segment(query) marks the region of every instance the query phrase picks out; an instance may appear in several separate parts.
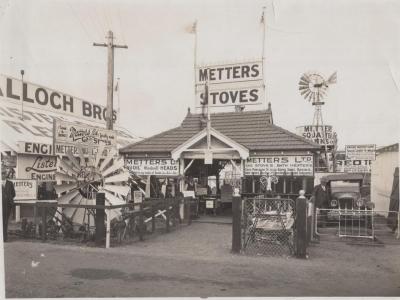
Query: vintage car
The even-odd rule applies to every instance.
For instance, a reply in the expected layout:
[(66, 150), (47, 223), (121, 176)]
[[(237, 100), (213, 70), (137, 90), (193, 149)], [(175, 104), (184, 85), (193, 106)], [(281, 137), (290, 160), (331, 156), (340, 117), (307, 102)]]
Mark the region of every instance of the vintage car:
[(335, 174), (322, 177), (321, 180), (325, 180), (328, 193), (328, 203), (326, 208), (330, 209), (327, 214), (328, 219), (338, 219), (340, 213), (335, 209), (339, 209), (342, 216), (347, 216), (353, 218), (360, 218), (368, 214), (367, 211), (371, 210), (374, 206), (370, 199), (370, 187), (366, 185), (363, 185), (364, 177), (362, 174), (352, 174), (345, 173), (341, 174)]

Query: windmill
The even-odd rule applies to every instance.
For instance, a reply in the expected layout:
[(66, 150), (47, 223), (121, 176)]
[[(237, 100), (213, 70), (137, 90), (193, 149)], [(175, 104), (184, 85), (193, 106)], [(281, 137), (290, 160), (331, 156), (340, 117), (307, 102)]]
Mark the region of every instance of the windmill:
[[(103, 155), (104, 147), (99, 147), (96, 156), (88, 158), (84, 157), (82, 148), (79, 148), (79, 159), (75, 157), (70, 153), (63, 157), (58, 157), (56, 176), (57, 184), (55, 187), (56, 192), (59, 196), (58, 201), (59, 204), (71, 204), (94, 205), (96, 200), (94, 196), (96, 192), (101, 192), (105, 194), (105, 206), (125, 204), (127, 202), (124, 200), (131, 188), (126, 183), (130, 177), (129, 172), (124, 166), (124, 162), (123, 158), (117, 156), (116, 149), (110, 150), (104, 159)], [(64, 209), (62, 213), (71, 221), (73, 225), (94, 224), (94, 220), (93, 215), (89, 214), (85, 208), (68, 208)], [(108, 216), (111, 220), (121, 215), (120, 209), (112, 209)]]
[(318, 133), (320, 125), (322, 127), (322, 131), (323, 139), (325, 147), (325, 154), (326, 164), (329, 170), (329, 165), (327, 143), (325, 128), (323, 123), (322, 110), (322, 105), (326, 104), (322, 100), (327, 94), (329, 86), (337, 82), (337, 72), (334, 72), (326, 81), (323, 76), (316, 72), (307, 72), (302, 75), (299, 82), (299, 90), (301, 95), (307, 100), (315, 107), (313, 121), (313, 126), (316, 126)]

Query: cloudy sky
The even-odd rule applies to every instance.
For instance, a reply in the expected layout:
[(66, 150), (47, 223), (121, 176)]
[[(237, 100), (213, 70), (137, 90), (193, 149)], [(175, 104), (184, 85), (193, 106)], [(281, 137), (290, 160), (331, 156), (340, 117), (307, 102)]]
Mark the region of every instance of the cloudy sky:
[(91, 1), (58, 0), (12, 1), (0, 0), (0, 73), (19, 78), (20, 69), (24, 69), (26, 80), (104, 105), (106, 104), (107, 67), (106, 63), (107, 53), (106, 48), (92, 46), (93, 42), (104, 43), (107, 30), (113, 30), (117, 44), (127, 44), (129, 49), (117, 49), (115, 53), (115, 78), (120, 77), (121, 124), (137, 136), (146, 137), (179, 125), (189, 108), (194, 112), (194, 35), (187, 32), (194, 20), (198, 21), (197, 63), (204, 64), (259, 60), (262, 52), (262, 26), (260, 22), (262, 7), (266, 9), (265, 76), (267, 101), (271, 102), (275, 124), (294, 132), (296, 127), (312, 123), (313, 108), (298, 92), (299, 77), (306, 71), (316, 71), (327, 77), (337, 70), (338, 82), (330, 87), (323, 110), (325, 123), (333, 126), (338, 135), (340, 148), (347, 144), (375, 143), (380, 146), (398, 142), (400, 134), (400, 103), (399, 94), (400, 82), (399, 1), (347, 1), (291, 1), (175, 0)]

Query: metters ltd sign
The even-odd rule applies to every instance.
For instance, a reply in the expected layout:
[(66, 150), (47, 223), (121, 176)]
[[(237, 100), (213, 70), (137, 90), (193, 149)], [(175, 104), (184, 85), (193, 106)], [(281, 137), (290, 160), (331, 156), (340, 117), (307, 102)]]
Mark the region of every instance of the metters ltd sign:
[(270, 156), (264, 156), (250, 157), (245, 163), (245, 176), (258, 175), (265, 175), (288, 176), (313, 176), (314, 170), (313, 155), (278, 155), (274, 156)]
[(131, 159), (125, 159), (125, 167), (132, 173), (139, 176), (157, 175), (166, 176), (179, 176), (179, 162), (172, 159), (164, 158), (133, 158)]
[[(196, 107), (200, 108), (206, 105), (217, 107), (222, 106), (253, 105), (262, 104), (264, 99), (263, 69), (261, 60), (256, 62), (237, 63), (231, 64), (203, 66), (196, 68)], [(206, 81), (208, 84), (208, 97), (206, 96), (205, 85)]]
[(337, 134), (333, 130), (332, 126), (328, 125), (321, 126), (311, 125), (304, 125), (306, 126), (302, 126), (296, 127), (296, 130), (297, 134), (310, 141), (320, 145), (325, 145), (325, 141), (327, 145), (328, 146), (334, 146), (336, 142), (337, 138)]

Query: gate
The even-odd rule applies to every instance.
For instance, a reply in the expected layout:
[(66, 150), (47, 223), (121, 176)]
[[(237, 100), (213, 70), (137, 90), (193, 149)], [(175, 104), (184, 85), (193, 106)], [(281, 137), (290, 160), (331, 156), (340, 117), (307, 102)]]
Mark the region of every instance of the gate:
[(255, 255), (293, 255), (295, 252), (295, 232), (294, 228), (295, 220), (295, 202), (291, 199), (269, 198), (252, 198), (242, 200), (242, 252)]
[(344, 241), (355, 240), (364, 240), (380, 244), (400, 244), (400, 224), (399, 220), (400, 216), (399, 212), (393, 211), (377, 211), (373, 209), (316, 209), (315, 229), (317, 235), (322, 236), (331, 234), (335, 234)]

